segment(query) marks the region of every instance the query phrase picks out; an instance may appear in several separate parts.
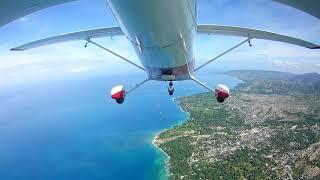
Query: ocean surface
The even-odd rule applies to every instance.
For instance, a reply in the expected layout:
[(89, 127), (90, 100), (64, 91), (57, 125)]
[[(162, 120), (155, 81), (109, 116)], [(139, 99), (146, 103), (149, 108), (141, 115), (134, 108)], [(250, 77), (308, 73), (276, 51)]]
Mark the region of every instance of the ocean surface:
[[(183, 122), (187, 118), (187, 114), (181, 111), (178, 104), (167, 92), (167, 83), (161, 82), (149, 82), (138, 89), (128, 96), (124, 104), (119, 105), (109, 98), (109, 92), (112, 87), (119, 84), (124, 84), (128, 89), (145, 78), (140, 75), (130, 75), (125, 76), (105, 76), (76, 78), (63, 81), (41, 83), (36, 85), (20, 86), (0, 90), (0, 180), (40, 180), (101, 179), (168, 179), (165, 166), (166, 158), (162, 151), (153, 146), (152, 140), (156, 134), (162, 130)], [(203, 74), (198, 77), (212, 87), (219, 83), (223, 83), (232, 87), (241, 81), (228, 76), (213, 74)], [(176, 97), (207, 91), (193, 82), (175, 82)]]

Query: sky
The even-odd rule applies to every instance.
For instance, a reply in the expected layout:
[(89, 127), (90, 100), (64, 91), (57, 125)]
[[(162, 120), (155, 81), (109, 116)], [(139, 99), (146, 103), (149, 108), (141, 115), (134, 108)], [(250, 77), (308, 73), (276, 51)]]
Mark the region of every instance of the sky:
[[(106, 75), (138, 73), (138, 70), (113, 56), (93, 46), (84, 47), (85, 42), (81, 41), (71, 42), (52, 45), (21, 52), (9, 52), (10, 48), (32, 41), (60, 34), (82, 30), (113, 26), (118, 26), (105, 0), (82, 0), (52, 7), (33, 13), (0, 28), (0, 87), (7, 87), (53, 79), (61, 79), (92, 75)], [(320, 44), (320, 20), (296, 9), (267, 0), (254, 1), (250, 0), (198, 0), (198, 23), (203, 24), (217, 24), (247, 27), (275, 32), (299, 38)], [(244, 45), (204, 69), (220, 71), (234, 69), (257, 69), (286, 71), (296, 73), (320, 72), (320, 50), (311, 50), (292, 45), (262, 40), (252, 40), (253, 47)], [(200, 64), (214, 57), (225, 50), (244, 40), (243, 38), (212, 35), (199, 35), (196, 40), (196, 64)], [(102, 38), (95, 40), (98, 42), (139, 64), (140, 63), (133, 49), (125, 37), (116, 37), (112, 38)]]

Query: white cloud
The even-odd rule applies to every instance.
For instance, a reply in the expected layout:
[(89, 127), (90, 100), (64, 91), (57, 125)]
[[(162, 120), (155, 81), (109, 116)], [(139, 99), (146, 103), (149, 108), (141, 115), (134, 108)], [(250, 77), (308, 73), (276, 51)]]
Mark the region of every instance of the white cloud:
[(295, 62), (284, 61), (276, 60), (272, 60), (271, 63), (272, 61), (272, 66), (282, 68), (286, 68), (284, 69), (288, 68), (289, 69), (300, 70), (300, 67), (298, 67), (302, 64)]
[(300, 70), (300, 67), (298, 67), (302, 64), (294, 61), (277, 60), (275, 60), (271, 57), (265, 54), (256, 54), (259, 55), (263, 56), (265, 60), (269, 61), (272, 65), (272, 67), (287, 68), (291, 69)]
[(257, 53), (263, 53), (273, 57), (284, 57), (288, 58), (293, 57), (316, 58), (319, 58), (320, 56), (320, 51), (312, 49), (309, 49), (297, 46), (284, 44), (282, 43), (268, 43), (266, 44), (261, 46), (257, 51)]
[(83, 67), (79, 67), (73, 68), (72, 67), (71, 72), (76, 73), (85, 72), (89, 70), (89, 68), (87, 67), (81, 66)]
[[(0, 86), (7, 84), (18, 84), (24, 82), (58, 78), (64, 76), (76, 76), (76, 74), (80, 74), (90, 70), (90, 74), (97, 73), (111, 74), (120, 72), (124, 74), (136, 71), (131, 66), (114, 56), (91, 44), (87, 48), (83, 48), (84, 42), (79, 41), (75, 42), (72, 42), (57, 44), (21, 52), (10, 52), (8, 47), (2, 47), (0, 50)], [(139, 63), (134, 51), (131, 46), (125, 38), (114, 38), (114, 40), (106, 39), (103, 40), (97, 39), (98, 42), (113, 50), (121, 55)], [(119, 69), (126, 69), (126, 71), (121, 72)]]

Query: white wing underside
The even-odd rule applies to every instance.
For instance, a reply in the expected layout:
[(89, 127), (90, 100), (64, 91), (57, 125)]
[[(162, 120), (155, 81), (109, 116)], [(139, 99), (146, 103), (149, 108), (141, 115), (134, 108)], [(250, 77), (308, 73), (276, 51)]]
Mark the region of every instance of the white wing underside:
[(74, 1), (78, 1), (76, 0), (1, 0), (0, 3), (0, 27), (1, 27), (11, 22), (29, 14), (54, 6), (61, 4), (68, 3)]
[[(198, 33), (213, 34), (231, 36), (236, 36), (243, 37), (276, 41), (295, 45), (307, 48), (314, 49), (319, 49), (320, 47), (313, 43), (292, 37), (287, 36), (265, 31), (258, 30), (247, 28), (227, 26), (217, 25), (198, 25)], [(108, 28), (102, 28), (82, 31), (65, 34), (43, 39), (28, 43), (11, 49), (13, 51), (21, 51), (47, 45), (64, 42), (70, 41), (92, 39), (90, 38), (109, 37), (121, 35), (125, 35), (119, 27), (110, 27)]]
[(59, 43), (64, 42), (80, 40), (84, 40), (94, 38), (107, 37), (111, 37), (115, 36), (124, 35), (122, 31), (119, 27), (109, 27), (107, 28), (103, 28), (88, 30), (59, 35), (39, 40), (22, 45), (11, 49), (13, 51), (22, 51), (42, 46)]
[(285, 4), (287, 5), (295, 8), (311, 15), (319, 19), (320, 19), (320, 1), (318, 0), (272, 0), (279, 3)]
[(247, 28), (239, 27), (228, 26), (218, 25), (198, 25), (198, 33), (213, 34), (230, 36), (247, 37), (247, 38), (260, 39), (275, 41), (291, 44), (311, 49), (319, 49), (320, 47), (320, 46), (310, 42), (296, 38), (271, 32)]

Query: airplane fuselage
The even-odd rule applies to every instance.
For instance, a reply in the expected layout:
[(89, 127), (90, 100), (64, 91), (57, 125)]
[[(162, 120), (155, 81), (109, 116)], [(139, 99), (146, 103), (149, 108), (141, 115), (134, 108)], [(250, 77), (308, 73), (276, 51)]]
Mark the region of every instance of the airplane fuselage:
[(108, 3), (119, 25), (133, 46), (142, 64), (146, 70), (151, 80), (160, 80), (164, 81), (169, 80), (185, 80), (190, 78), (189, 71), (192, 75), (194, 68), (194, 59), (193, 48), (196, 33), (197, 21), (196, 0), (163, 0), (159, 1), (141, 0), (107, 0)]

